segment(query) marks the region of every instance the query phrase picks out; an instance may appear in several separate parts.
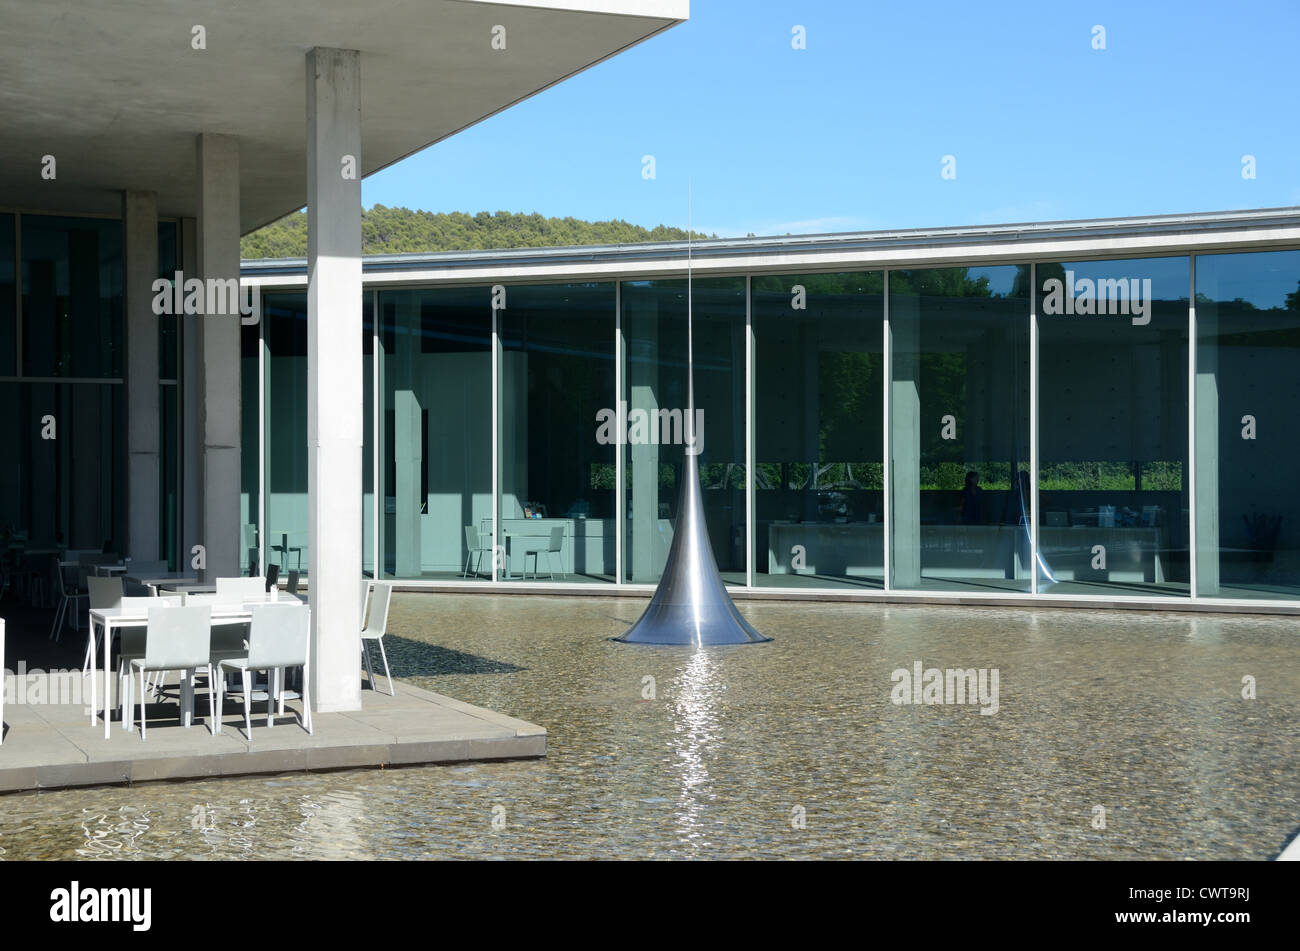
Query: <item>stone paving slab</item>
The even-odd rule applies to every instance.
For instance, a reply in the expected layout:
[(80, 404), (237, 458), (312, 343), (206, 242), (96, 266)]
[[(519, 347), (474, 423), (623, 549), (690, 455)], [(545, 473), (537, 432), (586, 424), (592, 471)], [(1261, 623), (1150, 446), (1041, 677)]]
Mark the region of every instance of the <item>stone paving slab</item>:
[(25, 790), (284, 772), (541, 757), (547, 753), (545, 728), (394, 680), (396, 695), (364, 689), (361, 711), (313, 714), (313, 736), (300, 727), (298, 701), (290, 701), (271, 729), (266, 726), (266, 702), (253, 703), (252, 742), (244, 737), (242, 702), (228, 702), (221, 714), (222, 732), (215, 736), (209, 728), (205, 695), (196, 697), (196, 722), (187, 729), (179, 723), (174, 688), (164, 700), (147, 703), (148, 738), (142, 741), (138, 726), (127, 732), (115, 718), (109, 739), (104, 739), (102, 721), (91, 724), (86, 709), (76, 704), (5, 704), (4, 740), (0, 748), (0, 793)]

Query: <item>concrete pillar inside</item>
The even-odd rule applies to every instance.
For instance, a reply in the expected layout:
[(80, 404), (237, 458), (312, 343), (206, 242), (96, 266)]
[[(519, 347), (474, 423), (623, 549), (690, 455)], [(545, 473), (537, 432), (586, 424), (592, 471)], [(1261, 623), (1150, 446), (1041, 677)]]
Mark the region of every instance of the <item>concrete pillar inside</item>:
[(1221, 595), (1220, 584), (1219, 428), (1218, 353), (1218, 321), (1216, 304), (1198, 302), (1196, 312), (1198, 339), (1189, 342), (1196, 348), (1195, 411), (1195, 440), (1196, 492), (1192, 504), (1196, 527), (1196, 589), (1199, 596), (1215, 597)]
[(803, 493), (803, 519), (814, 523), (820, 520), (819, 501), (819, 480), (818, 475), (821, 452), (819, 395), (820, 391), (819, 361), (820, 355), (816, 324), (804, 323), (797, 332), (802, 354), (802, 403), (803, 407), (802, 444), (802, 455), (810, 467), (808, 482)]
[(360, 709), (360, 588), (362, 552), (362, 453), (364, 402), (362, 353), (360, 53), (354, 50), (315, 48), (306, 54), (308, 217), (308, 353), (309, 582), (312, 632), (311, 689), (315, 706), (324, 712)]
[[(630, 443), (629, 450), (632, 487), (630, 534), (626, 548), (629, 580), (636, 583), (652, 583), (657, 581), (663, 566), (656, 560), (659, 509), (659, 446), (657, 441)], [(648, 419), (657, 422), (658, 405), (657, 396), (659, 365), (658, 331), (659, 327), (657, 302), (653, 300), (637, 300), (628, 309), (629, 334), (627, 340), (628, 415), (637, 410), (644, 411)], [(618, 420), (620, 426), (628, 426), (628, 420)]]
[(921, 430), (919, 384), (919, 301), (915, 296), (899, 295), (890, 299), (890, 332), (892, 340), (892, 379), (890, 383), (891, 475), (892, 480), (891, 515), (892, 525), (891, 552), (892, 586), (897, 587), (917, 587), (921, 578), (920, 512), (920, 444)]
[(179, 320), (153, 314), (153, 284), (158, 272), (158, 224), (156, 192), (147, 191), (123, 191), (122, 208), (124, 251), (124, 304), (126, 329), (127, 479), (127, 533), (125, 553), (136, 561), (156, 561), (159, 555), (160, 529), (159, 319)]
[[(203, 545), (205, 567), (199, 572), (202, 580), (239, 575), (241, 415), (240, 368), (240, 317), (237, 306), (232, 311), (186, 318), (198, 329), (197, 365), (199, 398), (198, 409), (202, 441), (202, 468), (201, 487), (202, 536), (193, 544)], [(232, 136), (205, 133), (198, 136), (197, 147), (199, 194), (199, 215), (197, 225), (198, 276), (205, 282), (239, 280), (240, 273), (240, 163), (238, 139)]]
[(416, 375), (419, 371), (421, 330), (420, 299), (416, 293), (404, 293), (396, 297), (396, 318), (395, 351), (391, 364), (391, 378), (393, 387), (395, 490), (395, 542), (396, 576), (402, 578), (419, 578), (422, 570), (422, 516), (425, 488), (421, 483), (423, 444), (423, 409), (419, 398), (422, 388)]

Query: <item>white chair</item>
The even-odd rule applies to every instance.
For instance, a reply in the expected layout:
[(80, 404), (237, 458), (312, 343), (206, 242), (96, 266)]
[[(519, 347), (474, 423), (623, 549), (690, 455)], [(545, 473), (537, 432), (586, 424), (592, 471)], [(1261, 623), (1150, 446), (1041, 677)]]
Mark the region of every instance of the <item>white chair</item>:
[(540, 542), (530, 543), (524, 550), (524, 577), (527, 578), (527, 559), (530, 554), (534, 557), (534, 579), (536, 579), (539, 572), (540, 553), (548, 553), (548, 568), (551, 580), (555, 580), (553, 556), (562, 551), (564, 532), (564, 526), (556, 526), (551, 529), (549, 541), (545, 547), (541, 547)]
[[(123, 596), (123, 584), (120, 576), (107, 578), (95, 577), (87, 577), (88, 593), (88, 611), (113, 609), (119, 606)], [(83, 661), (83, 675), (89, 671), (92, 653), (96, 648), (97, 642), (94, 625), (90, 623), (88, 612), (88, 636), (86, 652)]]
[(490, 553), (490, 544), (485, 544), (483, 535), (472, 526), (465, 526), (464, 530), (467, 553), (465, 567), (462, 573), (462, 577), (468, 577), (471, 559), (474, 563), (473, 568), (476, 577), (480, 573), (483, 553)]
[[(241, 673), (246, 738), (252, 742), (251, 703), (254, 694), (251, 675), (255, 671), (267, 671), (269, 676), (267, 696), (267, 727), (273, 726), (275, 703), (278, 697), (282, 713), (284, 696), (283, 673), (284, 668), (303, 667), (302, 724), (310, 735), (313, 731), (311, 717), (309, 689), (309, 648), (310, 610), (300, 604), (260, 604), (253, 608), (247, 652), (244, 656), (220, 660), (220, 670)], [(223, 677), (217, 677), (217, 708), (222, 709), (225, 687)], [(222, 733), (222, 724), (218, 718), (216, 732)]]
[(74, 629), (79, 629), (78, 603), (83, 599), (88, 598), (88, 592), (82, 590), (85, 570), (79, 562), (59, 561), (57, 567), (59, 590), (59, 599), (54, 619), (48, 639), (56, 641), (61, 637), (62, 627), (66, 624), (70, 605), (73, 619)]
[[(140, 724), (142, 741), (147, 739), (145, 674), (150, 671), (165, 670), (179, 670), (183, 672), (181, 702), (181, 716), (184, 727), (190, 727), (193, 714), (193, 687), (196, 670), (205, 670), (210, 685), (214, 679), (209, 661), (211, 622), (211, 608), (207, 606), (182, 607), (167, 606), (150, 608), (146, 627), (144, 657), (131, 659), (131, 668), (139, 674), (140, 694)], [(209, 692), (210, 721), (216, 723), (215, 701), (211, 688)]]
[[(118, 687), (123, 728), (128, 729), (132, 728), (132, 685), (128, 669), (130, 661), (144, 657), (146, 625), (133, 626), (117, 628), (118, 672)], [(166, 606), (181, 607), (183, 602), (180, 594), (164, 597), (122, 596), (117, 606), (124, 612), (137, 613), (146, 613), (154, 608)]]
[[(0, 744), (3, 744), (4, 732), (4, 722), (3, 718), (4, 710), (4, 697), (6, 692), (4, 688), (4, 684), (0, 682)], [(5, 649), (5, 620), (0, 617), (0, 661), (4, 657)]]
[(390, 697), (395, 695), (390, 671), (383, 643), (392, 590), (391, 584), (376, 583), (370, 602), (369, 616), (361, 633), (363, 658), (368, 674), (371, 688), (375, 690), (375, 675), (369, 651), (369, 643), (377, 642), (380, 650), (388, 683)]
[[(220, 619), (213, 622), (210, 661), (214, 670), (218, 669), (223, 659), (241, 656), (245, 653), (245, 628), (248, 622), (237, 620), (224, 621)], [(267, 602), (271, 596), (260, 589), (252, 593), (245, 589), (252, 586), (230, 586), (223, 592), (184, 593), (185, 606), (230, 607), (241, 608), (245, 606)], [(165, 671), (157, 673), (159, 684)], [(226, 579), (231, 580), (259, 580), (255, 579)], [(220, 588), (222, 579), (217, 579)]]

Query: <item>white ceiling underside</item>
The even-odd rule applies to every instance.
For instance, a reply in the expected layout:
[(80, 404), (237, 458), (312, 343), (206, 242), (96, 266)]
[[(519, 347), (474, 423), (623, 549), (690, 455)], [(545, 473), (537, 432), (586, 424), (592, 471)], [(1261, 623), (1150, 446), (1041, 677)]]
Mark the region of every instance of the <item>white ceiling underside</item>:
[[(315, 46), (361, 50), (362, 172), (368, 175), (671, 26), (688, 16), (687, 0), (565, 0), (486, 3), (469, 0), (130, 0), (0, 0), (0, 207), (59, 212), (118, 213), (122, 189), (156, 190), (162, 216), (193, 216), (197, 211), (195, 138), (200, 131), (238, 136), (241, 156), (241, 230), (246, 232), (306, 204), (306, 51)], [(493, 26), (506, 27), (506, 50), (491, 49)], [(41, 179), (42, 158), (56, 157), (57, 179)], [(205, 27), (206, 50), (192, 49), (193, 26)]]

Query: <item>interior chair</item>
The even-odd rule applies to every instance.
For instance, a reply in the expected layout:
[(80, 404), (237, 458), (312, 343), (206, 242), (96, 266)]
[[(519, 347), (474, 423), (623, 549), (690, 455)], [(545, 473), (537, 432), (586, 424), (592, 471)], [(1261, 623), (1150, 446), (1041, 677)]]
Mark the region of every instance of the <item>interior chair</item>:
[(288, 571), (288, 577), (286, 590), (288, 594), (297, 596), (299, 591), (301, 573), (297, 569)]
[(96, 649), (97, 642), (96, 631), (89, 618), (89, 611), (110, 609), (118, 607), (124, 594), (122, 577), (89, 577), (87, 581), (88, 587), (88, 635), (86, 652), (83, 661), (83, 674), (89, 671), (92, 651)]
[(251, 523), (244, 523), (241, 528), (241, 544), (247, 558), (250, 577), (258, 574), (258, 546), (256, 525)]
[(551, 579), (554, 580), (554, 559), (559, 556), (561, 579), (568, 577), (563, 570), (562, 548), (564, 537), (564, 526), (555, 526), (551, 530), (549, 547), (546, 552), (548, 556), (548, 567), (551, 573)]
[(290, 554), (297, 554), (297, 561), (295, 567), (301, 571), (301, 563), (304, 546), (299, 545), (295, 546), (290, 544), (290, 533), (281, 533), (281, 544), (271, 546), (271, 550), (279, 554), (282, 568), (287, 568), (285, 562)]
[(88, 597), (88, 590), (84, 590), (85, 569), (78, 563), (70, 563), (66, 561), (58, 561), (57, 568), (59, 599), (53, 624), (49, 636), (50, 640), (59, 641), (70, 609), (75, 629), (79, 631), (79, 604)]
[(362, 650), (371, 688), (375, 689), (375, 675), (370, 654), (369, 646), (371, 642), (378, 643), (388, 683), (390, 697), (395, 695), (390, 670), (383, 643), (392, 590), (392, 584), (376, 583), (370, 601), (369, 616), (361, 632)]
[(467, 577), (470, 569), (470, 560), (474, 559), (474, 573), (476, 577), (480, 572), (483, 553), (490, 551), (490, 545), (484, 544), (483, 534), (471, 526), (465, 526), (464, 530), (467, 553), (465, 568), (461, 577)]
[(524, 577), (527, 578), (527, 570), (528, 556), (533, 555), (533, 576), (535, 580), (539, 572), (540, 553), (548, 553), (548, 564), (551, 580), (554, 580), (554, 571), (553, 556), (562, 550), (564, 529), (562, 525), (551, 528), (549, 540), (545, 544), (539, 539), (535, 539), (527, 544), (523, 551), (524, 561)]
[[(309, 735), (313, 732), (311, 717), (309, 689), (309, 638), (310, 612), (306, 607), (295, 604), (269, 603), (253, 607), (246, 654), (220, 660), (221, 673), (238, 672), (241, 676), (246, 738), (252, 742), (251, 703), (255, 696), (251, 676), (254, 671), (267, 671), (269, 679), (267, 694), (267, 727), (273, 726), (277, 698), (282, 712), (285, 695), (283, 673), (285, 668), (303, 667), (301, 724)], [(217, 710), (222, 709), (225, 691), (224, 677), (217, 677)], [(221, 734), (222, 726), (219, 718), (216, 722), (216, 733)]]
[(277, 587), (279, 578), (280, 568), (278, 565), (270, 565), (267, 569), (265, 580), (265, 592), (270, 593), (272, 589)]
[[(149, 608), (143, 656), (131, 660), (131, 669), (139, 675), (140, 697), (140, 727), (142, 741), (147, 739), (145, 674), (152, 671), (181, 670), (183, 674), (180, 703), (182, 724), (188, 728), (193, 718), (193, 700), (194, 678), (197, 670), (205, 670), (209, 684), (214, 680), (209, 660), (209, 646), (211, 626), (211, 608), (207, 606), (180, 607), (164, 606)], [(215, 699), (209, 689), (210, 722), (216, 723)]]

